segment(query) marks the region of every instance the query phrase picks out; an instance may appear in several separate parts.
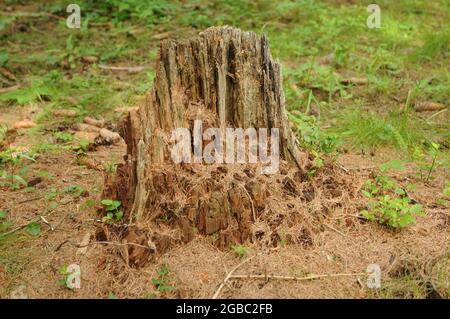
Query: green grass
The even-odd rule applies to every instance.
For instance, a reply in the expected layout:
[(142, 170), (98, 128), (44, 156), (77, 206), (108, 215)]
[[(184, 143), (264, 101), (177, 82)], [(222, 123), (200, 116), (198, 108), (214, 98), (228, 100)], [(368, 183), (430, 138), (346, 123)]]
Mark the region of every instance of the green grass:
[(393, 146), (401, 151), (406, 152), (411, 149), (414, 145), (420, 145), (428, 141), (427, 136), (420, 121), (411, 114), (407, 113), (393, 113), (385, 115), (381, 115), (372, 111), (364, 111), (359, 108), (355, 109), (350, 109), (340, 115), (339, 124), (335, 129), (338, 134), (344, 139), (348, 141), (351, 148), (356, 149), (374, 149), (387, 146)]
[(395, 278), (390, 280), (385, 284), (378, 290), (373, 292), (370, 292), (369, 297), (373, 298), (392, 299), (425, 299), (427, 295), (427, 291), (424, 285), (423, 281), (419, 280), (408, 275), (399, 278)]
[[(171, 38), (186, 38), (210, 26), (227, 24), (269, 35), (272, 54), (282, 62), (286, 103), (288, 111), (307, 111), (311, 106), (320, 109), (319, 125), (331, 125), (351, 147), (370, 148), (385, 146), (404, 151), (427, 140), (440, 142), (448, 139), (449, 112), (444, 112), (437, 123), (420, 120), (415, 116), (397, 115), (398, 108), (407, 101), (411, 104), (421, 101), (447, 103), (450, 98), (450, 76), (447, 69), (450, 49), (450, 32), (447, 21), (450, 13), (450, 5), (445, 1), (380, 1), (382, 20), (381, 29), (368, 29), (366, 5), (361, 1), (351, 5), (337, 5), (332, 2), (307, 0), (295, 1), (194, 0), (188, 3), (181, 1), (132, 0), (78, 1), (82, 14), (82, 25), (80, 29), (68, 29), (65, 24), (65, 1), (53, 0), (32, 7), (32, 1), (19, 2), (26, 6), (8, 13), (1, 13), (0, 40), (7, 44), (0, 49), (0, 64), (16, 75), (22, 88), (0, 95), (0, 107), (39, 105), (38, 123), (52, 124), (80, 121), (87, 115), (102, 116), (116, 121), (115, 107), (134, 105), (149, 88), (154, 77), (154, 64), (159, 42), (152, 37), (168, 31)], [(99, 69), (98, 64), (143, 65), (148, 69), (137, 74), (119, 74)], [(78, 118), (55, 118), (50, 114), (55, 107), (77, 110)], [(367, 85), (343, 85), (342, 80), (349, 77), (367, 78)], [(370, 112), (354, 113), (361, 105), (376, 105)], [(25, 25), (25, 32), (12, 32), (17, 25)], [(95, 57), (97, 62), (87, 63), (82, 59), (87, 56)], [(47, 12), (54, 16), (36, 15), (35, 12)], [(9, 0), (7, 5), (14, 6), (18, 1)], [(328, 61), (322, 62), (327, 55)]]

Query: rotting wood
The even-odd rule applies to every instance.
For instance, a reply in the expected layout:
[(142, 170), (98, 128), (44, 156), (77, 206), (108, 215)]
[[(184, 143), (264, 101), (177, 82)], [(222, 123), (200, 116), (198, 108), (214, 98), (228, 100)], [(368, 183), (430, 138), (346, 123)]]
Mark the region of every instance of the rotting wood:
[[(280, 159), (283, 163), (282, 171), (294, 170), (298, 185), (312, 163), (308, 153), (299, 148), (296, 138), (290, 128), (285, 110), (280, 63), (272, 59), (269, 49), (267, 37), (225, 26), (209, 28), (197, 37), (183, 42), (162, 41), (156, 67), (156, 77), (144, 104), (128, 113), (118, 125), (119, 131), (127, 146), (125, 163), (118, 165), (115, 176), (106, 176), (103, 198), (113, 198), (121, 201), (127, 222), (138, 226), (128, 229), (127, 242), (133, 242), (134, 231), (140, 234), (139, 244), (153, 246), (156, 253), (162, 253), (175, 242), (188, 242), (197, 234), (210, 236), (217, 247), (222, 248), (233, 244), (261, 238), (272, 245), (281, 238), (271, 230), (284, 221), (283, 217), (268, 204), (268, 199), (277, 186), (284, 195), (299, 194), (298, 203), (287, 208), (294, 214), (303, 197), (301, 190), (287, 190), (282, 178), (262, 178), (253, 166), (246, 164), (239, 167), (223, 165), (174, 164), (170, 156), (170, 139), (172, 130), (182, 127), (193, 131), (193, 120), (201, 120), (205, 127), (230, 128), (279, 128)], [(137, 266), (143, 265), (148, 251), (139, 247), (134, 247), (130, 254), (130, 264)], [(270, 225), (262, 226), (261, 215), (274, 217)], [(284, 198), (277, 198), (274, 205), (283, 205)]]

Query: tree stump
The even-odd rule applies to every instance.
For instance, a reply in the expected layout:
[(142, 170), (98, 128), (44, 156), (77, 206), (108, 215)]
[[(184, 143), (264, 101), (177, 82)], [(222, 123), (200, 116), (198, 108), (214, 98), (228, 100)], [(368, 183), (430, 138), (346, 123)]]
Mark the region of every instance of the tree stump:
[[(307, 195), (296, 190), (309, 163), (308, 154), (300, 150), (288, 122), (284, 104), (280, 63), (272, 59), (269, 49), (267, 37), (229, 27), (212, 27), (186, 42), (166, 41), (161, 43), (153, 86), (146, 98), (146, 102), (135, 112), (131, 112), (119, 123), (119, 130), (127, 145), (126, 162), (119, 165), (115, 176), (107, 177), (103, 198), (113, 198), (121, 201), (126, 221), (134, 225), (126, 231), (125, 239), (150, 247), (146, 250), (135, 246), (129, 246), (127, 256), (134, 265), (142, 265), (154, 254), (163, 252), (175, 242), (188, 242), (197, 234), (208, 236), (219, 248), (250, 240), (276, 240), (277, 235), (270, 230), (282, 223), (273, 210), (282, 203), (270, 202), (270, 198), (278, 196), (277, 202), (283, 201), (283, 195), (297, 196), (299, 203), (290, 205), (293, 210)], [(171, 133), (178, 128), (185, 128), (194, 133), (194, 120), (201, 120), (204, 127), (231, 128), (277, 128), (279, 132), (280, 173), (272, 175), (263, 174), (258, 171), (258, 164), (193, 163), (174, 163), (171, 157)], [(266, 225), (260, 221), (271, 219)], [(191, 150), (194, 154), (195, 144)]]

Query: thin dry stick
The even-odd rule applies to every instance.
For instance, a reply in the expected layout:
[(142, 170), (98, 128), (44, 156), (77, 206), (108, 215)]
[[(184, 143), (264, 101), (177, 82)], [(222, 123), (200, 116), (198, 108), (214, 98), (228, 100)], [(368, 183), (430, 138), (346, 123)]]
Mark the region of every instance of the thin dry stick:
[(365, 273), (337, 273), (335, 274), (331, 274), (315, 275), (303, 277), (290, 276), (268, 275), (232, 275), (228, 278), (235, 279), (268, 279), (289, 280), (293, 280), (302, 281), (311, 280), (329, 277), (337, 277), (354, 276), (358, 276), (365, 275)]
[(258, 255), (254, 255), (254, 256), (248, 258), (243, 261), (233, 268), (227, 275), (223, 281), (214, 294), (212, 298), (213, 299), (217, 299), (220, 293), (223, 288), (227, 283), (227, 282), (231, 277), (236, 270), (243, 265)]
[(53, 226), (44, 218), (46, 217), (40, 216), (40, 218), (50, 229), (52, 231), (54, 230)]
[(104, 244), (120, 246), (134, 246), (143, 248), (148, 249), (152, 248), (150, 247), (135, 243), (131, 243), (125, 242), (127, 243), (122, 243), (106, 241), (99, 241), (91, 242), (85, 245), (78, 244), (73, 242), (69, 240), (65, 240), (56, 247), (54, 251), (58, 251), (64, 244), (69, 243), (69, 244), (78, 248), (83, 248), (91, 245), (98, 244)]
[(137, 73), (142, 71), (145, 70), (145, 67), (139, 66), (134, 67), (126, 66), (113, 66), (103, 65), (99, 65), (99, 68), (107, 70), (116, 71), (126, 71), (129, 73)]
[(61, 16), (57, 16), (57, 15), (45, 12), (28, 12), (18, 11), (20, 12), (10, 13), (2, 12), (3, 15), (18, 17), (40, 17), (45, 16), (50, 17), (61, 20), (66, 20), (66, 18)]
[(35, 197), (23, 200), (18, 202), (18, 204), (20, 204), (36, 200), (43, 198), (42, 196), (37, 196)]
[(15, 228), (10, 231), (0, 234), (0, 238), (14, 233), (26, 227), (29, 223), (22, 225)]
[(339, 169), (340, 168), (347, 173), (350, 171), (342, 165), (338, 165)]
[(341, 214), (331, 218), (329, 219), (333, 220), (337, 220), (348, 217), (352, 217), (360, 219), (367, 220), (367, 218), (361, 215), (351, 214)]
[[(0, 238), (14, 233), (28, 226), (30, 223), (37, 222), (41, 219), (43, 215), (39, 215), (39, 216), (30, 220), (29, 222), (15, 228), (5, 233), (1, 233), (0, 236)], [(51, 211), (50, 212), (47, 216), (48, 217), (52, 215), (55, 211), (55, 210)]]
[(325, 226), (341, 235), (345, 237), (347, 236), (347, 235), (331, 226), (326, 224), (323, 225)]
[(438, 115), (442, 113), (447, 111), (447, 108), (445, 108), (441, 110), (436, 113), (435, 113), (426, 119), (427, 122)]
[(339, 165), (341, 169), (348, 172), (349, 171), (356, 170), (360, 171), (361, 170), (371, 170), (378, 167), (375, 165), (366, 166), (356, 167), (345, 167), (341, 165)]

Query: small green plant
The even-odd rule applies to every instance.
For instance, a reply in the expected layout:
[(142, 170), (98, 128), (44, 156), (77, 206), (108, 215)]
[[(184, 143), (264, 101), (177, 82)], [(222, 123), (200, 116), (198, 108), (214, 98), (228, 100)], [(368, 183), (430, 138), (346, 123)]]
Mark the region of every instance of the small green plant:
[(169, 270), (168, 265), (164, 264), (159, 268), (158, 273), (158, 277), (156, 278), (152, 278), (152, 282), (155, 287), (159, 292), (163, 293), (171, 291), (175, 289), (176, 287), (172, 285), (170, 285), (168, 281)]
[(88, 210), (94, 207), (95, 205), (95, 201), (93, 199), (89, 198), (85, 200), (81, 207), (82, 207), (82, 209)]
[[(421, 204), (412, 204), (405, 190), (397, 185), (394, 180), (384, 175), (380, 175), (366, 182), (362, 191), (363, 195), (369, 199), (368, 209), (361, 211), (361, 215), (369, 220), (378, 222), (381, 224), (389, 226), (395, 229), (403, 228), (415, 222), (415, 217), (425, 215)], [(399, 161), (393, 161), (381, 166), (380, 170), (384, 172), (390, 169), (400, 169), (403, 167)]]
[(79, 196), (86, 191), (85, 190), (83, 187), (76, 185), (68, 185), (70, 186), (66, 186), (63, 190), (64, 193), (73, 194), (75, 196)]
[(401, 160), (393, 160), (386, 163), (380, 165), (380, 171), (383, 173), (387, 172), (389, 170), (394, 170), (403, 171), (405, 168)]
[(69, 289), (71, 289), (68, 284), (70, 273), (68, 270), (68, 266), (66, 265), (64, 265), (59, 268), (58, 269), (58, 274), (62, 277), (58, 280), (58, 284), (62, 287)]
[(339, 144), (339, 140), (337, 136), (332, 134), (329, 134), (320, 130), (316, 122), (316, 118), (297, 111), (294, 111), (289, 114), (289, 120), (297, 126), (297, 135), (304, 147), (310, 150), (311, 154), (314, 156), (313, 167), (308, 173), (310, 177), (314, 176), (317, 169), (318, 169), (324, 166), (322, 155), (331, 153), (336, 149)]
[(438, 203), (443, 206), (447, 206), (450, 202), (450, 182), (447, 182), (444, 188), (443, 193), (443, 195), (440, 199), (439, 197)]
[(41, 232), (41, 227), (39, 223), (35, 222), (30, 222), (26, 227), (26, 232), (33, 236), (39, 236)]
[(73, 140), (73, 136), (71, 133), (67, 132), (56, 132), (53, 134), (56, 139), (57, 142), (63, 143), (67, 143), (72, 141)]
[(28, 184), (22, 176), (18, 174), (9, 174), (4, 170), (0, 170), (0, 187), (6, 187), (12, 190), (18, 190), (22, 187), (26, 187)]
[(38, 177), (39, 177), (51, 180), (55, 178), (54, 177), (50, 175), (51, 174), (47, 171), (45, 170), (41, 170), (36, 173), (37, 178)]
[(78, 154), (82, 154), (86, 153), (91, 145), (90, 141), (86, 139), (81, 139), (79, 142), (78, 146), (75, 146), (75, 150)]
[(248, 248), (246, 246), (242, 245), (232, 245), (231, 248), (232, 252), (238, 257), (240, 258), (244, 258), (248, 253)]
[(108, 294), (108, 299), (118, 299), (117, 295), (113, 292), (111, 290)]
[(442, 165), (441, 161), (439, 161), (440, 151), (440, 145), (436, 143), (432, 142), (425, 151), (417, 147), (414, 149), (413, 156), (414, 161), (417, 163), (418, 171), (418, 175), (422, 181), (426, 183), (434, 178), (433, 173), (438, 166)]
[(104, 167), (105, 171), (107, 174), (111, 174), (115, 173), (117, 168), (117, 164), (110, 162), (106, 162), (105, 164), (104, 162)]
[(112, 223), (119, 222), (123, 217), (123, 212), (118, 208), (121, 206), (121, 202), (116, 200), (106, 199), (105, 199), (101, 201), (101, 203), (104, 207), (107, 213), (106, 216), (104, 216), (102, 220), (107, 223)]
[(7, 150), (0, 152), (0, 165), (3, 165), (9, 163), (13, 164), (17, 164), (21, 162), (24, 159), (34, 162), (36, 161), (35, 159), (37, 155), (32, 153), (34, 152), (26, 151), (10, 147)]
[(307, 115), (303, 113), (295, 111), (289, 114), (289, 120), (295, 124), (297, 128), (297, 134), (303, 143), (308, 149), (316, 151), (318, 153), (330, 153), (335, 150), (338, 144), (338, 139), (336, 135), (329, 134), (322, 131), (318, 128), (315, 117)]
[(450, 197), (450, 182), (447, 182), (443, 192), (444, 196), (449, 197)]
[(44, 197), (46, 201), (50, 201), (54, 199), (58, 196), (58, 190), (55, 188), (51, 188), (47, 193), (46, 192)]
[(37, 153), (32, 151), (24, 150), (13, 148), (8, 148), (7, 150), (0, 152), (0, 187), (6, 187), (12, 190), (17, 190), (27, 186), (28, 184), (26, 180), (27, 172), (31, 165), (24, 165), (26, 161), (36, 162), (35, 158), (37, 157)]
[(411, 206), (410, 199), (406, 197), (394, 198), (389, 195), (384, 195), (383, 197), (379, 197), (376, 201), (372, 201), (369, 203), (370, 209), (361, 211), (362, 216), (372, 221), (376, 221), (381, 224), (385, 224), (395, 228), (403, 228), (416, 221), (415, 216), (423, 216), (424, 213), (421, 205), (417, 204)]

